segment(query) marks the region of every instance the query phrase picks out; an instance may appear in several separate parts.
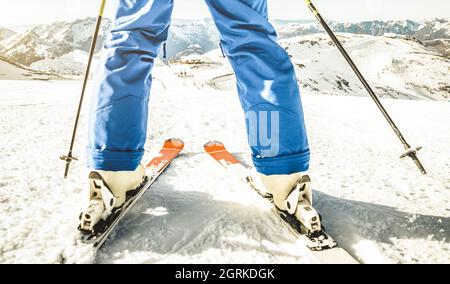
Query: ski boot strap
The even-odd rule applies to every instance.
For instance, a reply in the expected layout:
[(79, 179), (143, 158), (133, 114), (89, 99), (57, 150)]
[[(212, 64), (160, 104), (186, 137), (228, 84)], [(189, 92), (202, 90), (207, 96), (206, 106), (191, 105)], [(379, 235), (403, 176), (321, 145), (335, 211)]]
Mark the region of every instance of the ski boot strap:
[(312, 192), (310, 186), (311, 181), (309, 176), (305, 175), (299, 179), (291, 192), (288, 196), (285, 201), (285, 206), (289, 214), (295, 216), (298, 221), (310, 232), (320, 231), (322, 229), (319, 215), (317, 211), (312, 207)]
[(94, 171), (90, 173), (89, 178), (89, 179), (91, 183), (90, 190), (91, 188), (91, 200), (94, 199), (102, 199), (106, 210), (106, 213), (109, 215), (112, 211), (117, 200), (108, 186), (102, 177), (99, 173)]

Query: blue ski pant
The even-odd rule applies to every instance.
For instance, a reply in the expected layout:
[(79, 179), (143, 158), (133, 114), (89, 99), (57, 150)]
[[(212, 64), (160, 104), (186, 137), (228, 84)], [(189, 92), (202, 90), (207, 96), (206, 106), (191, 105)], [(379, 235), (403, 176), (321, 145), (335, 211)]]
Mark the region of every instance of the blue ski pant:
[[(286, 51), (277, 42), (277, 36), (273, 26), (268, 22), (268, 13), (267, 0), (205, 0), (221, 36), (221, 45), (235, 72), (237, 80), (237, 88), (241, 104), (245, 113), (249, 144), (252, 151), (252, 160), (258, 172), (268, 175), (292, 173), (306, 171), (309, 166), (310, 154), (299, 90), (293, 66)], [(88, 167), (98, 170), (123, 171), (134, 170), (142, 160), (146, 138), (149, 94), (152, 83), (151, 72), (161, 44), (167, 40), (174, 0), (116, 0), (116, 10), (113, 29), (103, 49), (100, 70), (96, 77), (94, 89), (95, 95), (91, 110), (88, 147)]]

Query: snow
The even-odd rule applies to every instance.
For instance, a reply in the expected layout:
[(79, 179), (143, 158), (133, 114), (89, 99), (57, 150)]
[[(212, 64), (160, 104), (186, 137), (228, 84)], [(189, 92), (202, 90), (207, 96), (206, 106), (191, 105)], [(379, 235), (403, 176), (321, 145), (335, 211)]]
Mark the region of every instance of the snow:
[(0, 57), (0, 80), (28, 80), (32, 79), (37, 80), (48, 80), (56, 77), (46, 73), (33, 70), (25, 67), (18, 64), (14, 64), (8, 60), (1, 56)]
[[(37, 61), (44, 59), (54, 59), (78, 49), (88, 51), (91, 40), (92, 32), (95, 26), (96, 18), (86, 18), (67, 22), (57, 22), (47, 25), (39, 25), (16, 28), (17, 34), (7, 29), (0, 28), (0, 40), (1, 52), (17, 62), (28, 66)], [(388, 33), (393, 33), (411, 38), (417, 38), (423, 41), (438, 39), (448, 39), (450, 34), (450, 21), (446, 19), (433, 19), (420, 22), (408, 21), (368, 21), (357, 23), (347, 23), (329, 22), (331, 29), (336, 32), (355, 33), (363, 33), (378, 36)], [(167, 56), (171, 59), (176, 59), (177, 55), (194, 45), (199, 45), (201, 51), (208, 52), (219, 47), (219, 34), (211, 18), (201, 20), (173, 20), (170, 30), (169, 39), (167, 43)], [(293, 20), (272, 20), (280, 39), (287, 39), (296, 36), (323, 32), (323, 28), (317, 21)], [(103, 42), (111, 30), (112, 20), (104, 17), (98, 42)], [(96, 47), (100, 48), (101, 44)]]
[[(343, 34), (338, 34), (338, 36), (354, 61), (379, 96), (389, 98), (397, 98), (415, 100), (441, 100), (448, 101), (450, 97), (450, 82), (448, 74), (450, 63), (448, 59), (431, 52), (422, 45), (413, 41), (396, 38), (377, 37), (365, 35)], [(301, 36), (279, 41), (291, 57), (296, 68), (298, 80), (302, 87), (302, 91), (317, 94), (326, 94), (340, 96), (364, 96), (366, 92), (359, 80), (326, 34), (316, 34), (314, 35)], [(218, 48), (201, 56), (196, 56), (198, 60), (211, 63), (215, 65), (206, 78), (210, 81), (202, 82), (220, 89), (229, 89), (235, 86), (235, 80), (228, 62), (222, 55)]]
[[(416, 42), (402, 39), (348, 34), (337, 34), (344, 46), (362, 73), (371, 84), (379, 95), (383, 97), (409, 99), (448, 100), (450, 96), (448, 89), (450, 82), (448, 74), (450, 63), (448, 59), (430, 52), (423, 46)], [(361, 84), (342, 56), (327, 35), (323, 34), (307, 35), (280, 41), (282, 45), (287, 49), (298, 69), (300, 83), (305, 89), (318, 93), (325, 93), (335, 95), (354, 95), (359, 96), (366, 93)]]
[[(87, 115), (89, 96), (81, 118), (75, 153), (81, 160), (72, 164), (70, 176), (67, 180), (62, 179), (64, 164), (58, 157), (67, 153), (81, 83), (77, 81), (0, 81), (0, 253), (0, 263), (285, 263), (312, 263), (300, 244), (270, 211), (266, 203), (239, 181), (223, 172), (222, 168), (203, 152), (203, 144), (211, 139), (226, 142), (228, 149), (249, 164), (250, 160), (244, 126), (244, 117), (233, 85), (224, 83), (219, 90), (210, 80), (230, 73), (229, 66), (221, 61), (219, 50), (205, 54), (213, 63), (201, 65), (158, 65), (154, 72), (155, 82), (150, 101), (151, 106), (146, 161), (155, 155), (164, 139), (177, 136), (187, 143), (183, 153), (125, 217), (95, 258), (89, 249), (76, 242), (76, 228), (79, 214), (87, 200), (87, 171), (84, 167), (85, 157)], [(425, 147), (419, 154), (430, 175), (422, 176), (411, 161), (398, 159), (403, 149), (370, 99), (362, 91), (360, 97), (319, 95), (303, 89), (302, 96), (312, 152), (311, 171), (315, 207), (322, 213), (325, 227), (342, 246), (364, 263), (450, 263), (450, 155), (448, 149), (450, 116), (448, 102), (395, 100), (382, 100), (410, 142)], [(181, 78), (176, 75), (184, 68), (189, 76)]]
[(448, 38), (450, 35), (450, 23), (449, 19), (439, 19), (437, 18), (431, 21), (425, 21), (421, 22), (419, 28), (418, 27), (419, 32), (419, 36), (424, 37), (425, 37), (430, 40), (442, 38)]
[(38, 61), (32, 64), (31, 68), (48, 72), (64, 75), (79, 75), (84, 73), (86, 68), (85, 64), (88, 60), (88, 55), (86, 52), (77, 49), (69, 53), (57, 58), (53, 59), (46, 59)]

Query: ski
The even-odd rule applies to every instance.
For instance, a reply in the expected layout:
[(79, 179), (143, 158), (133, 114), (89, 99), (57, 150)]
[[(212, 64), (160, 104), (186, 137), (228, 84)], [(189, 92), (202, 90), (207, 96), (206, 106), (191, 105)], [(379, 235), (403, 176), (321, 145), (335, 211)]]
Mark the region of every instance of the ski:
[[(292, 214), (286, 211), (279, 210), (274, 206), (272, 196), (259, 190), (254, 183), (250, 173), (250, 169), (243, 164), (225, 148), (223, 143), (216, 141), (211, 141), (204, 145), (205, 151), (216, 161), (235, 176), (245, 183), (268, 202), (272, 204), (272, 212), (283, 221), (283, 222), (289, 229), (305, 246), (307, 252), (317, 263), (326, 264), (330, 263), (349, 264), (355, 264), (359, 263), (355, 258), (342, 248), (338, 246), (331, 236), (328, 235), (323, 228), (319, 231), (308, 233), (309, 230)], [(310, 177), (305, 176), (308, 182)]]
[(132, 191), (127, 192), (126, 201), (122, 206), (113, 210), (106, 219), (101, 219), (95, 226), (93, 231), (85, 231), (80, 229), (81, 225), (77, 228), (80, 230), (82, 243), (92, 245), (95, 251), (99, 249), (105, 242), (109, 235), (127, 212), (152, 185), (156, 180), (179, 154), (184, 147), (184, 142), (178, 139), (167, 139), (165, 142), (158, 155), (151, 160), (146, 166), (145, 170), (146, 172), (143, 180), (139, 187)]

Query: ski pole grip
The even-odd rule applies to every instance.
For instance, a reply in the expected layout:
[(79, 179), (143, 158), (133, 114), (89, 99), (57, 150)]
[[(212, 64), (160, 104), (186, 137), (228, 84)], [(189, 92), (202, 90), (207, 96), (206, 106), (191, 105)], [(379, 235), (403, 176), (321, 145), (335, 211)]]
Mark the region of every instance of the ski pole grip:
[(308, 7), (312, 12), (315, 16), (315, 17), (319, 19), (318, 17), (319, 13), (318, 11), (313, 4), (311, 0), (305, 0), (305, 2)]
[(101, 3), (99, 14), (99, 16), (103, 17), (106, 4), (106, 0), (102, 0)]

